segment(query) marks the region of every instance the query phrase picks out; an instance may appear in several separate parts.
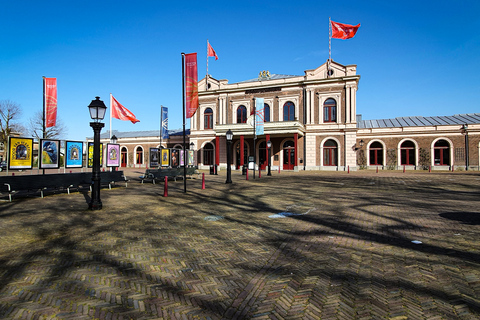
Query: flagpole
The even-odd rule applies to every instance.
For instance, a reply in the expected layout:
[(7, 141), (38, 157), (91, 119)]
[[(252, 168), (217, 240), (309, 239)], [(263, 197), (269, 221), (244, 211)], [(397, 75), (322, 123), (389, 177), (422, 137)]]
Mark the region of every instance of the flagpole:
[(208, 90), (208, 48), (209, 42), (207, 38), (207, 48), (206, 63), (206, 90)]
[(327, 77), (330, 77), (330, 72), (331, 54), (331, 37), (332, 33), (331, 24), (331, 17), (329, 17), (329, 58), (327, 66)]
[[(182, 91), (183, 111), (183, 144), (184, 160), (185, 158), (185, 148), (186, 150), (185, 143), (186, 145), (185, 140), (186, 130), (185, 131), (186, 114), (185, 93), (185, 53), (181, 52), (182, 58)], [(186, 166), (184, 162), (184, 193), (188, 192), (187, 191), (186, 184)], [(208, 62), (208, 57), (207, 60)]]
[(161, 105), (160, 114), (160, 144), (159, 149), (161, 149), (162, 145), (162, 140), (163, 136), (162, 138), (163, 124), (163, 105)]
[(110, 92), (110, 129), (109, 134), (110, 132), (110, 139), (113, 135), (112, 134), (112, 117), (113, 113), (112, 102), (112, 95)]

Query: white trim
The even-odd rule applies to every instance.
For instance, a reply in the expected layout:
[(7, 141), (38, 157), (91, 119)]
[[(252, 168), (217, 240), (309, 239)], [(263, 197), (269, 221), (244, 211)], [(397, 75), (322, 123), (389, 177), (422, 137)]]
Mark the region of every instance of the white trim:
[(284, 121), (283, 118), (283, 110), (285, 103), (289, 102), (289, 101), (293, 103), (295, 108), (295, 120), (298, 120), (300, 115), (299, 112), (299, 95), (294, 95), (296, 96), (283, 96), (279, 97), (278, 102), (279, 111), (278, 114), (278, 121)]
[(401, 161), (401, 147), (402, 143), (407, 142), (405, 141), (410, 141), (414, 143), (415, 157), (415, 162), (414, 164), (417, 168), (419, 165), (419, 148), (418, 144), (414, 139), (410, 138), (405, 138), (400, 140), (397, 146), (397, 166), (400, 167), (402, 166)]
[(451, 166), (454, 165), (454, 162), (453, 143), (450, 139), (443, 136), (442, 136), (434, 139), (431, 144), (430, 154), (431, 156), (431, 166), (434, 167), (443, 167), (440, 165), (436, 166), (435, 164), (435, 160), (434, 147), (436, 142), (440, 140), (444, 140), (448, 142), (449, 143), (450, 155), (449, 164), (448, 162), (447, 166)]
[[(343, 124), (341, 121), (341, 91), (334, 91), (336, 92), (318, 93), (319, 111), (319, 124), (330, 124), (332, 123)], [(325, 122), (324, 119), (324, 102), (330, 98), (331, 98), (335, 100), (336, 104), (336, 121), (334, 122)]]
[(370, 162), (370, 145), (375, 142), (380, 142), (382, 145), (383, 155), (382, 164), (379, 164), (384, 167), (386, 164), (385, 165), (386, 155), (386, 146), (384, 142), (382, 140), (378, 139), (374, 139), (374, 140), (369, 141), (366, 147), (367, 156), (366, 154), (367, 162), (367, 167), (372, 166), (380, 166), (378, 165), (371, 165)]
[[(320, 143), (320, 155), (319, 153), (320, 159), (320, 167), (323, 168), (323, 167), (330, 168), (336, 168), (337, 171), (340, 166), (340, 148), (341, 144), (339, 140), (337, 138), (327, 136), (329, 137), (325, 137)], [(335, 166), (324, 166), (323, 159), (324, 144), (329, 140), (334, 140), (337, 144), (337, 165)]]

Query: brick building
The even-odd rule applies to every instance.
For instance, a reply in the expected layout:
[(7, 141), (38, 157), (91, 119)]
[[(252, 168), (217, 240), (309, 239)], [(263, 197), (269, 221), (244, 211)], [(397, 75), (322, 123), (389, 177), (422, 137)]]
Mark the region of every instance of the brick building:
[[(270, 160), (273, 170), (356, 170), (360, 168), (399, 169), (404, 168), (408, 170), (430, 167), (436, 169), (464, 168), (468, 165), (470, 169), (479, 169), (479, 150), (480, 114), (473, 114), (435, 117), (407, 117), (378, 120), (363, 120), (357, 113), (356, 93), (360, 79), (355, 65), (344, 66), (332, 61), (312, 70), (307, 70), (301, 76), (272, 74), (267, 71), (260, 72), (257, 78), (230, 84), (225, 80), (218, 80), (211, 77), (199, 81), (199, 107), (191, 120), (191, 127), (188, 133), (187, 146), (195, 150), (195, 163), (201, 168), (208, 168), (214, 164), (226, 169), (226, 131), (233, 131), (232, 152), (232, 169), (239, 169), (253, 157), (257, 168), (265, 169), (268, 163), (267, 141), (271, 142)], [(146, 153), (150, 147), (160, 147), (159, 131), (125, 133), (114, 132), (121, 146), (122, 164), (126, 166), (148, 166)], [(255, 137), (251, 120), (256, 98), (264, 98), (265, 121), (263, 135)], [(172, 132), (171, 138), (162, 143), (162, 147), (181, 148), (183, 140), (182, 132)], [(102, 142), (108, 142), (109, 137), (104, 134)]]

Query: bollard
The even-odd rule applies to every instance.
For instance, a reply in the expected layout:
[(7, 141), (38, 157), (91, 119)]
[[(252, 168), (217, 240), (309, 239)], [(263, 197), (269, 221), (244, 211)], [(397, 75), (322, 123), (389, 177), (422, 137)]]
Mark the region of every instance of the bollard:
[(351, 173), (350, 172), (349, 166), (347, 167), (348, 169), (347, 173)]
[(279, 164), (278, 173), (280, 173), (280, 166)]
[(202, 173), (202, 190), (206, 189), (205, 188), (205, 173)]
[(403, 173), (405, 173), (406, 167), (405, 169), (405, 164), (403, 168)]
[(376, 173), (378, 173), (378, 165), (376, 168)]
[(16, 173), (12, 172), (12, 176), (15, 176), (15, 174)]
[(168, 197), (168, 177), (166, 176), (165, 175), (164, 191), (164, 197)]
[(72, 173), (72, 170), (70, 170), (70, 173)]
[(429, 167), (429, 172), (431, 172), (431, 164)]
[(249, 171), (247, 167), (246, 174), (246, 179), (248, 182), (249, 178)]
[(259, 167), (259, 178), (261, 178), (261, 169)]

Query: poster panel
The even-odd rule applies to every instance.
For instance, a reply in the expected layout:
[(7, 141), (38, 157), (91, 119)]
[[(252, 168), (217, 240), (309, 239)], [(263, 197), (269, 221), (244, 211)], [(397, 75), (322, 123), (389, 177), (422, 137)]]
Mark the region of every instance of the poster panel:
[[(88, 163), (87, 167), (89, 168), (93, 168), (93, 148), (94, 144), (93, 142), (89, 142), (88, 145)], [(100, 167), (104, 166), (103, 165), (103, 143), (100, 143)]]
[(59, 155), (60, 147), (60, 141), (58, 140), (44, 139), (40, 139), (39, 150), (39, 169), (59, 169), (60, 153)]
[(170, 164), (169, 160), (170, 158), (170, 154), (169, 149), (161, 149), (161, 166), (164, 167), (168, 167)]
[(174, 168), (175, 168), (179, 166), (179, 149), (172, 149), (171, 152), (171, 167)]
[(120, 145), (118, 144), (113, 144), (107, 143), (107, 159), (106, 163), (107, 167), (119, 167), (120, 165)]
[(9, 137), (9, 156), (8, 163), (9, 169), (31, 169), (33, 165), (33, 139), (31, 138), (13, 137)]
[(180, 166), (183, 166), (181, 167), (185, 166), (185, 154), (184, 150), (180, 150)]
[(79, 141), (66, 141), (65, 163), (65, 167), (68, 168), (82, 168), (83, 166), (83, 142)]
[(194, 150), (188, 150), (188, 158), (187, 165), (189, 166), (193, 166), (194, 164)]
[(150, 148), (150, 152), (149, 153), (150, 157), (149, 158), (150, 162), (149, 166), (152, 167), (158, 167), (159, 165), (159, 149), (157, 148)]

